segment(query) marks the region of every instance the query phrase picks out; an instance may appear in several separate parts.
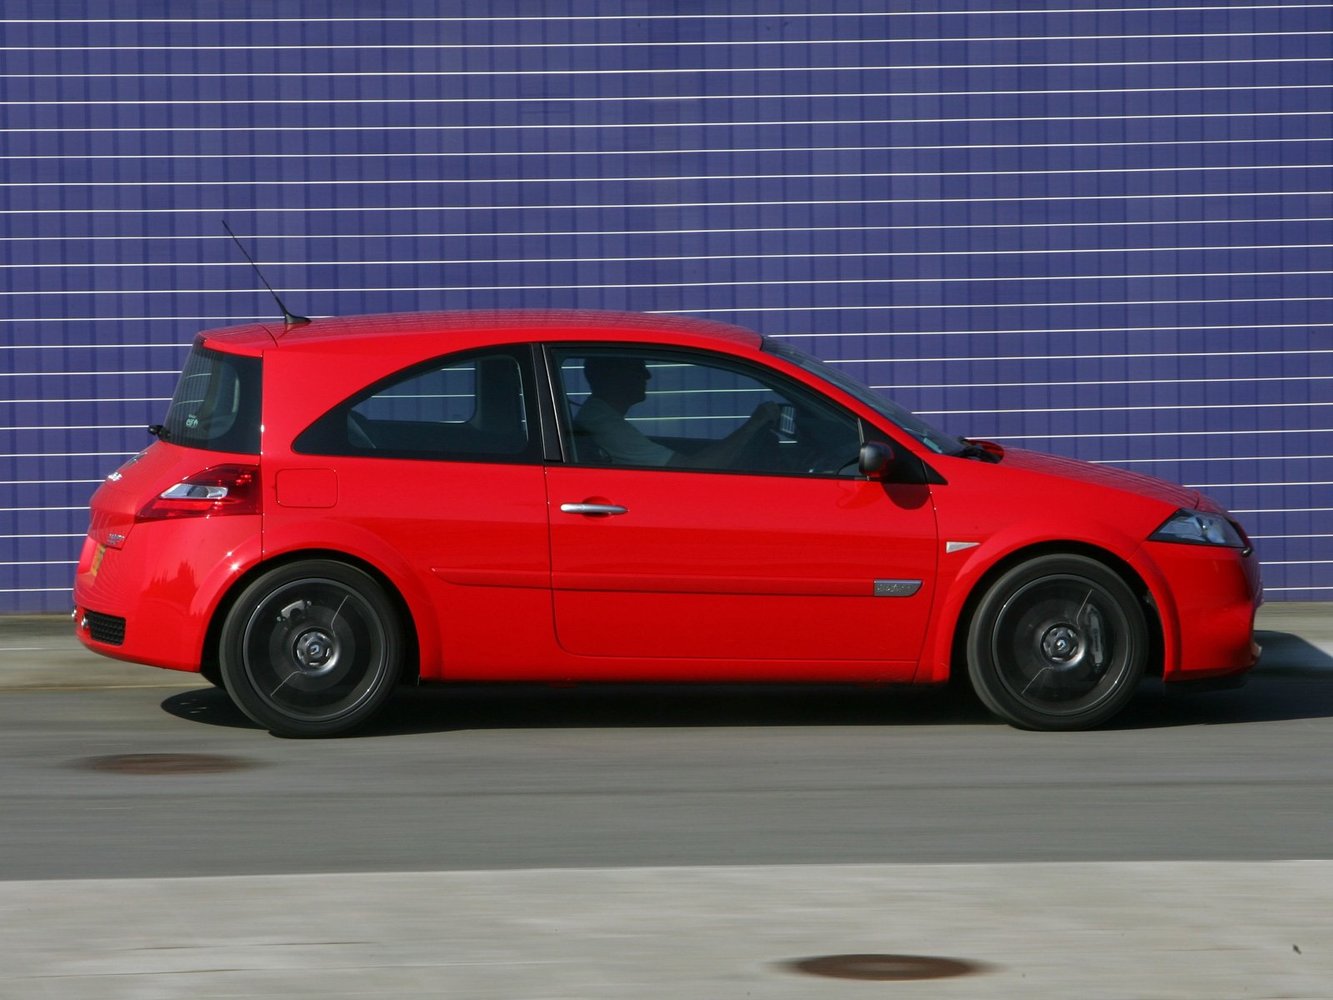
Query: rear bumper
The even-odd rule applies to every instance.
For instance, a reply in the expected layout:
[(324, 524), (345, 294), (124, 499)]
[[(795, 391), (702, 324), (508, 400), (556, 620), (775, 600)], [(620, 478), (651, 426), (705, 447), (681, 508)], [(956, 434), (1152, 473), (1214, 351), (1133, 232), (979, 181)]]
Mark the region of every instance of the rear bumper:
[(194, 518), (137, 525), (121, 548), (109, 547), (86, 537), (74, 580), (75, 635), (88, 648), (107, 657), (178, 670), (199, 671), (211, 618), (223, 596), (243, 571), (259, 560), (259, 517)]

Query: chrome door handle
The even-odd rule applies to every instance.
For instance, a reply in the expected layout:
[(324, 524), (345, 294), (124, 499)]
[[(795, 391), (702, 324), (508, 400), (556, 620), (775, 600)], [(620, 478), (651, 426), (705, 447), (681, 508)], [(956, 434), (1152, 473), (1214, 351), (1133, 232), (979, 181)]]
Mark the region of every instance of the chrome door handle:
[(606, 503), (596, 503), (584, 502), (582, 503), (565, 503), (560, 506), (561, 512), (565, 513), (592, 516), (601, 516), (620, 515), (628, 513), (628, 508), (618, 505)]

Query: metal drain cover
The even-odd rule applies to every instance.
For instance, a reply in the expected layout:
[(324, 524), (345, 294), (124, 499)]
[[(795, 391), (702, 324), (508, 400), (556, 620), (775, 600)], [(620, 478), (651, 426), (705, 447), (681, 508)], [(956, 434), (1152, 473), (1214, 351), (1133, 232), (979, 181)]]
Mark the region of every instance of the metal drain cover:
[(174, 754), (149, 754), (112, 755), (89, 758), (83, 763), (90, 769), (125, 774), (152, 775), (219, 773), (246, 769), (254, 765), (242, 759), (223, 755), (178, 753)]
[(977, 974), (988, 970), (984, 964), (956, 959), (930, 956), (883, 954), (846, 954), (804, 958), (785, 963), (790, 970), (810, 975), (853, 980), (901, 981), (937, 979)]

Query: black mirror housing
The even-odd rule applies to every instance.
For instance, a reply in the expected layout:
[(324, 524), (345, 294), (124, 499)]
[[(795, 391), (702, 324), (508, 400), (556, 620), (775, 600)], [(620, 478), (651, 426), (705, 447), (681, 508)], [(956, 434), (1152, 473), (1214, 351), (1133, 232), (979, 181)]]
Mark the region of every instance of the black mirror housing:
[(858, 457), (858, 470), (860, 474), (868, 479), (885, 481), (894, 466), (895, 455), (890, 446), (878, 441), (869, 441), (861, 445)]

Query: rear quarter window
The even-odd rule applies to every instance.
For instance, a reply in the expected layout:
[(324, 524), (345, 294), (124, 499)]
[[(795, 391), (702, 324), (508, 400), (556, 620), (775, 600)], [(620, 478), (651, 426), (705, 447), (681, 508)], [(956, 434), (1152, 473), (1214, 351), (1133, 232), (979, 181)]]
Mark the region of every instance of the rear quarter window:
[(259, 358), (231, 355), (201, 346), (195, 346), (185, 364), (170, 405), (161, 437), (172, 444), (212, 451), (257, 455), (260, 451), (260, 428), (262, 363)]
[(299, 454), (346, 455), (381, 458), (523, 463), (540, 461), (540, 434), (531, 417), (536, 411), (529, 347), (490, 350), (437, 359), (391, 376), (331, 410), (295, 439), (293, 450)]

